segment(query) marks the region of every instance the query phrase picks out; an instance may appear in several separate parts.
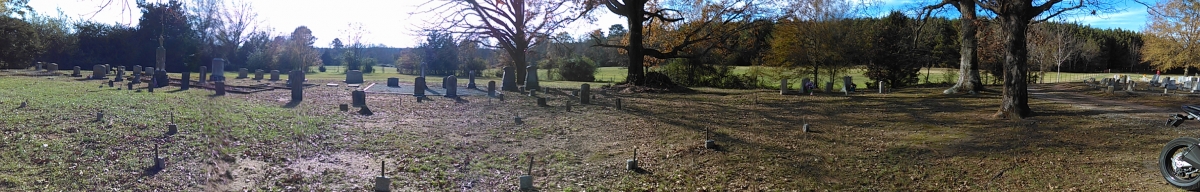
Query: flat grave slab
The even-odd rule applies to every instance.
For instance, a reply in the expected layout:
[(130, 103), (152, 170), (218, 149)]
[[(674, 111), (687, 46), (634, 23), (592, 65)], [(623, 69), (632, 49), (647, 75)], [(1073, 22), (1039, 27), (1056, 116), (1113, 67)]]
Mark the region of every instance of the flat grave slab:
[[(376, 84), (365, 89), (366, 92), (371, 93), (381, 93), (396, 94), (411, 95), (415, 92), (414, 87), (415, 84), (409, 83), (400, 83), (398, 87), (389, 87), (384, 84)], [(459, 87), (456, 94), (460, 96), (465, 96), (469, 95), (473, 96), (480, 95), (486, 96), (487, 94), (485, 90), (475, 89), (470, 89)], [(439, 86), (428, 86), (425, 94), (428, 96), (445, 96), (446, 89), (442, 88)]]

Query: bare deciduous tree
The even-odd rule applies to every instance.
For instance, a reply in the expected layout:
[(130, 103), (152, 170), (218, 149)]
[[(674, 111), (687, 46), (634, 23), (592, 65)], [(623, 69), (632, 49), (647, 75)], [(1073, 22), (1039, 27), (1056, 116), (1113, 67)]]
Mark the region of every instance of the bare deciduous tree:
[(425, 28), (444, 29), (452, 33), (461, 34), (464, 38), (480, 37), (490, 39), (486, 41), (479, 40), (480, 45), (504, 50), (513, 62), (508, 65), (518, 69), (514, 83), (520, 83), (524, 81), (525, 73), (522, 66), (529, 64), (527, 57), (533, 46), (545, 42), (539, 41), (538, 37), (549, 36), (571, 23), (584, 18), (599, 4), (593, 0), (435, 0), (431, 0), (419, 6), (426, 11), (411, 14), (432, 14), (441, 19), (430, 21), (433, 25)]

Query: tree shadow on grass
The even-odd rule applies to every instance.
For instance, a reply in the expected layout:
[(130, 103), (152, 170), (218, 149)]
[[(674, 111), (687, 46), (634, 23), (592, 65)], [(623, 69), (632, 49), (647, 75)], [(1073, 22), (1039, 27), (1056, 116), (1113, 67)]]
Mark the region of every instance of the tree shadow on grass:
[(141, 175), (141, 177), (152, 177), (156, 175), (161, 172), (164, 168), (153, 165), (143, 169), (143, 171)]

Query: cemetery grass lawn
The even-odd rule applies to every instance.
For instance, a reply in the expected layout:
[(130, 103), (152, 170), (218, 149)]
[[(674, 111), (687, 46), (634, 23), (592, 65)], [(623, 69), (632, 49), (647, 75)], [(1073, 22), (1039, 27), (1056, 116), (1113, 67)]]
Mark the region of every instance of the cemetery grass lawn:
[[(305, 101), (288, 109), (288, 90), (209, 97), (210, 91), (196, 89), (175, 93), (173, 86), (150, 94), (96, 87), (100, 82), (60, 78), (0, 76), (0, 191), (162, 190), (173, 191), (310, 190), (367, 191), (383, 160), (394, 191), (516, 191), (517, 177), (526, 174), (532, 156), (535, 185), (541, 191), (779, 191), (802, 190), (854, 191), (1098, 191), (1119, 190), (1162, 191), (1175, 189), (1163, 182), (1154, 162), (1163, 143), (1177, 137), (1199, 135), (1194, 121), (1175, 129), (1162, 125), (1167, 114), (1101, 110), (1045, 99), (1029, 99), (1037, 115), (1023, 120), (998, 120), (990, 117), (1000, 104), (998, 93), (986, 92), (977, 96), (941, 94), (942, 87), (901, 89), (891, 94), (855, 94), (778, 95), (778, 91), (697, 88), (695, 93), (666, 94), (624, 93), (594, 89), (598, 97), (589, 105), (581, 105), (567, 88), (537, 95), (547, 98), (551, 107), (536, 107), (534, 98), (506, 92), (505, 101), (472, 95), (457, 101), (437, 96), (418, 104), (410, 95), (367, 94), (367, 102), (375, 116), (363, 116), (337, 110), (337, 104), (350, 103), (349, 88), (316, 86), (305, 89)], [(169, 167), (153, 176), (144, 176), (153, 142), (161, 143)], [(175, 111), (181, 134), (161, 139), (168, 111)], [(625, 171), (625, 160), (633, 158), (634, 147), (643, 172)], [(705, 129), (710, 129), (719, 149), (704, 149)], [(316, 78), (308, 76), (312, 84), (339, 82), (343, 77)], [(106, 122), (93, 122), (95, 110), (105, 110)], [(1140, 98), (1093, 96), (1131, 103)], [(1094, 92), (1075, 86), (1067, 89), (1090, 96)], [(25, 97), (31, 100), (28, 108), (14, 109)], [(614, 98), (622, 98), (624, 109), (616, 110)], [(800, 127), (807, 122), (813, 132), (804, 133)], [(524, 124), (512, 122), (519, 114)]]

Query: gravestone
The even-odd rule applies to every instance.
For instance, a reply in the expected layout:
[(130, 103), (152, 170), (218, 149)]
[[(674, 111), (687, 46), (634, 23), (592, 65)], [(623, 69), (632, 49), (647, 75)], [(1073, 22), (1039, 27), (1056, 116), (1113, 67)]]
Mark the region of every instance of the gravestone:
[(132, 84), (136, 84), (141, 83), (141, 80), (143, 75), (139, 73), (137, 73), (133, 74), (134, 77), (131, 82)]
[(1166, 88), (1168, 84), (1172, 84), (1170, 83), (1172, 82), (1170, 77), (1163, 77), (1162, 85), (1159, 87), (1164, 88)]
[(157, 81), (152, 78), (150, 82), (149, 84), (148, 82), (147, 88), (148, 92), (152, 93), (154, 92), (154, 88), (157, 87)]
[(181, 74), (182, 76), (182, 78), (180, 82), (180, 89), (183, 90), (189, 90), (190, 82), (190, 76), (191, 72), (187, 71), (185, 71)]
[(1136, 83), (1137, 82), (1131, 82), (1129, 83), (1128, 83), (1126, 87), (1126, 91), (1133, 92), (1131, 91), (1135, 91)]
[(477, 87), (475, 81), (475, 71), (470, 71), (469, 74), (469, 81), (467, 87), (467, 89), (477, 89)]
[(398, 83), (399, 79), (400, 78), (392, 77), (387, 79), (387, 86), (390, 87), (399, 87)]
[(540, 88), (538, 80), (537, 69), (535, 65), (531, 65), (526, 68), (527, 69), (525, 85), (525, 89), (532, 92), (537, 90)]
[(448, 80), (449, 76), (444, 76), (442, 82), (442, 83), (440, 87), (444, 89), (446, 89), (448, 86), (449, 81)]
[(239, 68), (238, 75), (236, 78), (237, 79), (244, 79), (248, 77), (248, 69), (244, 68)]
[(160, 87), (165, 87), (169, 85), (170, 80), (168, 76), (168, 73), (163, 69), (158, 69), (158, 70), (155, 74), (155, 80), (159, 88)]
[(828, 81), (830, 82), (826, 82), (824, 89), (824, 92), (827, 93), (832, 93), (832, 90), (834, 83), (833, 81)]
[(76, 66), (74, 67), (73, 68), (73, 73), (70, 75), (73, 77), (82, 77), (81, 72), (81, 67), (77, 66)]
[(590, 104), (591, 95), (590, 92), (590, 85), (585, 83), (581, 85), (580, 96), (579, 94), (581, 104)]
[(454, 75), (446, 76), (446, 80), (442, 83), (446, 86), (445, 97), (452, 97), (450, 98), (458, 97), (457, 94), (457, 79)]
[(1154, 86), (1155, 84), (1159, 84), (1160, 79), (1160, 75), (1159, 74), (1155, 74), (1151, 80), (1150, 79), (1151, 86)]
[(510, 91), (514, 92), (519, 91), (518, 87), (516, 85), (515, 72), (512, 66), (507, 66), (503, 68), (503, 75), (500, 89), (504, 91)]
[(880, 94), (884, 93), (885, 86), (884, 81), (879, 81), (877, 85), (879, 86), (879, 92)]
[(207, 75), (207, 67), (205, 66), (201, 66), (199, 67), (200, 71), (200, 74), (198, 83), (202, 85), (206, 83)]
[(260, 69), (256, 69), (255, 71), (255, 75), (253, 79), (254, 80), (262, 80), (264, 75), (264, 70)]
[(418, 77), (415, 79), (414, 86), (414, 93), (413, 95), (417, 97), (424, 97), (425, 95), (426, 84), (425, 79), (424, 77)]
[(270, 77), (269, 81), (279, 81), (280, 79), (280, 71), (278, 70), (271, 70), (270, 75)]
[(496, 88), (496, 82), (494, 81), (489, 81), (488, 84), (487, 89), (487, 93), (489, 97), (493, 97), (495, 96)]
[(133, 67), (133, 71), (134, 75), (138, 75), (143, 73), (142, 68), (140, 65), (136, 65)]
[(220, 95), (225, 95), (226, 91), (225, 88), (225, 83), (222, 81), (215, 81), (215, 85), (214, 86), (216, 94), (214, 95), (222, 96)]
[(548, 106), (547, 103), (546, 98), (537, 98), (537, 105), (540, 107), (544, 107)]
[(344, 112), (348, 111), (349, 105), (345, 104), (340, 104), (339, 106), (339, 110)]
[(145, 70), (142, 72), (146, 73), (147, 76), (149, 76), (153, 77), (155, 70), (153, 67), (145, 67)]
[(94, 65), (93, 68), (93, 74), (92, 79), (106, 79), (106, 73), (105, 69), (103, 65)]
[(1178, 88), (1174, 79), (1168, 79), (1165, 83), (1165, 88), (1168, 90), (1174, 90), (1178, 89)]
[(781, 79), (780, 82), (780, 94), (782, 95), (786, 95), (788, 91), (789, 88), (788, 81), (787, 79)]
[(120, 82), (124, 81), (124, 71), (122, 70), (118, 70), (115, 77), (114, 76), (114, 81)]
[(52, 73), (56, 73), (58, 70), (58, 64), (54, 63), (50, 63), (47, 68), (47, 71)]
[(361, 90), (354, 90), (356, 91), (352, 91), (352, 106), (355, 107), (361, 107), (366, 105), (365, 100), (365, 92)]
[(845, 93), (851, 93), (855, 91), (854, 89), (855, 89), (852, 77), (848, 76), (844, 76), (843, 79), (843, 86), (842, 91)]
[(211, 67), (212, 73), (209, 80), (212, 81), (222, 81), (222, 82), (226, 80), (224, 68), (225, 64), (225, 60), (221, 58), (215, 58), (212, 60)]
[(292, 101), (303, 101), (303, 91), (304, 87), (305, 75), (303, 71), (299, 70), (292, 70), (289, 75), (289, 83), (292, 95)]
[(42, 70), (42, 62), (35, 62), (34, 65), (34, 71), (38, 71)]
[(810, 87), (808, 86), (811, 84), (811, 80), (808, 78), (803, 78), (801, 84), (801, 90), (800, 88), (801, 93), (808, 93), (812, 91)]
[(622, 105), (622, 100), (620, 98), (616, 98), (615, 101), (615, 105), (616, 109), (621, 110), (623, 108)]
[(345, 83), (350, 84), (362, 84), (363, 82), (363, 75), (361, 71), (357, 70), (351, 70), (346, 73)]
[(1195, 93), (1199, 91), (1200, 91), (1200, 86), (1197, 86), (1195, 82), (1193, 82), (1193, 85), (1190, 90), (1191, 93)]

